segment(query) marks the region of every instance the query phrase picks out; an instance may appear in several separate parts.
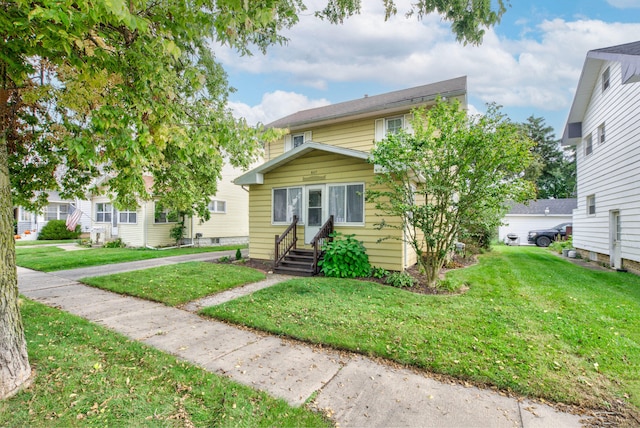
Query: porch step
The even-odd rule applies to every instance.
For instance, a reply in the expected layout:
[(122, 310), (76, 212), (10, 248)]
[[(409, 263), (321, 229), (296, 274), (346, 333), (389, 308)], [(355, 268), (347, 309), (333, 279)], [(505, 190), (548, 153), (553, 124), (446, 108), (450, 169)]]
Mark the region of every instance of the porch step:
[(274, 270), (275, 273), (286, 274), (296, 276), (312, 276), (315, 274), (313, 268), (313, 250), (295, 249), (290, 252), (280, 263)]

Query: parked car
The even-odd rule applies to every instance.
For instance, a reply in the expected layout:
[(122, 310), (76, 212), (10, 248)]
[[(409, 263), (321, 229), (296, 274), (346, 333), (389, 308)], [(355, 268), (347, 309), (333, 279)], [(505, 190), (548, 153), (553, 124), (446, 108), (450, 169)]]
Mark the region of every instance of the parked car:
[(560, 239), (564, 239), (566, 236), (566, 230), (568, 226), (571, 227), (573, 223), (562, 223), (558, 225), (551, 228), (538, 230), (528, 231), (528, 241), (530, 244), (534, 244), (540, 247), (546, 247), (548, 246), (559, 237)]

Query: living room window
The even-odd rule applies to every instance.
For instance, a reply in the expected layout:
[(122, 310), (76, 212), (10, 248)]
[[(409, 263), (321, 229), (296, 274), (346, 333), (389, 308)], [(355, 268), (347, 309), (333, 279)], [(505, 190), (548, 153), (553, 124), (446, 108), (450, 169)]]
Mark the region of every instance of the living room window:
[(111, 203), (96, 203), (96, 222), (103, 223), (110, 223), (112, 220), (112, 213), (113, 209)]
[(587, 215), (588, 215), (592, 216), (596, 214), (596, 204), (595, 195), (589, 195), (586, 202), (587, 208)]
[(329, 215), (333, 215), (335, 224), (364, 224), (364, 184), (342, 184), (340, 185), (328, 185), (328, 192), (329, 202), (328, 200)]
[(45, 217), (45, 221), (56, 220), (66, 220), (68, 213), (68, 208), (69, 208), (68, 204), (50, 203), (45, 209), (44, 215)]
[(156, 201), (155, 205), (154, 216), (154, 221), (156, 224), (167, 223), (171, 223), (178, 222), (179, 216), (177, 211), (166, 208), (160, 203)]
[(121, 211), (118, 213), (119, 219), (119, 223), (124, 224), (136, 224), (137, 222), (137, 212), (135, 211)]
[(283, 188), (273, 189), (272, 198), (272, 223), (292, 223), (294, 214), (296, 216), (301, 223), (303, 220), (302, 214), (303, 210), (302, 197), (303, 194), (302, 187), (291, 187), (287, 188)]

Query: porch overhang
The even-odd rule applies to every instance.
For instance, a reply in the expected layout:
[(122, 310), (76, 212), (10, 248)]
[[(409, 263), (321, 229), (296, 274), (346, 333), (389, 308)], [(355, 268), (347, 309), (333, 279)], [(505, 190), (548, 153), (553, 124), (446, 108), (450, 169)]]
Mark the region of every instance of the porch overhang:
[(236, 178), (233, 182), (237, 185), (252, 185), (264, 183), (264, 174), (276, 169), (286, 164), (315, 150), (337, 154), (363, 160), (368, 160), (371, 155), (367, 152), (328, 145), (311, 141), (303, 144), (259, 166)]

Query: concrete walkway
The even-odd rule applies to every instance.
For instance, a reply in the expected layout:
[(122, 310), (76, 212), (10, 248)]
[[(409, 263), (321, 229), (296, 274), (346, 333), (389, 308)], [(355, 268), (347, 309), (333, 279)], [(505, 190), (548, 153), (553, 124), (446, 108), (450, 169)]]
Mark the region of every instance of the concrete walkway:
[[(425, 374), (386, 365), (358, 355), (326, 350), (263, 334), (259, 334), (200, 317), (190, 311), (219, 302), (215, 296), (185, 305), (184, 310), (85, 286), (77, 282), (78, 278), (146, 268), (191, 260), (211, 260), (226, 254), (220, 253), (191, 255), (50, 273), (44, 273), (18, 267), (19, 288), (21, 293), (29, 298), (77, 315), (214, 372), (264, 391), (298, 406), (312, 400), (313, 405), (330, 415), (340, 427), (549, 427), (579, 427), (581, 417), (558, 411), (547, 405), (506, 397), (493, 391), (439, 382)], [(245, 287), (243, 292), (248, 293), (259, 287), (272, 285), (287, 277), (269, 276), (268, 280)], [(226, 299), (238, 297), (237, 289), (235, 294), (226, 293)]]

